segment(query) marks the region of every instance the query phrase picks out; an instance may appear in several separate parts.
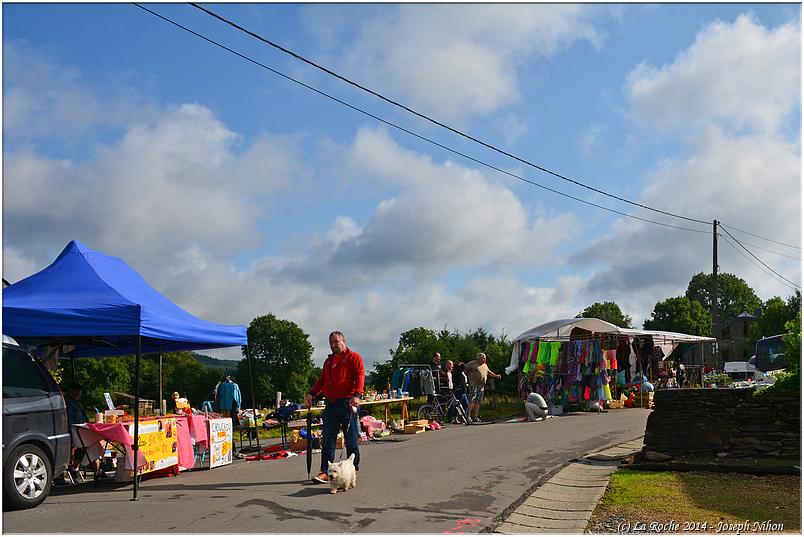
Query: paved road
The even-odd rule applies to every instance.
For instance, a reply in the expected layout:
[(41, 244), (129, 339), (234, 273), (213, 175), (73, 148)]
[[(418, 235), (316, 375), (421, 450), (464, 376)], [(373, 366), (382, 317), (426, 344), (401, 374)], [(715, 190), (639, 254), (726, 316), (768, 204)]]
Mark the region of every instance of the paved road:
[[(601, 448), (631, 440), (643, 434), (649, 410), (627, 409), (600, 414), (576, 413), (536, 423), (501, 423), (451, 427), (418, 435), (396, 435), (364, 447), (358, 488), (331, 496), (327, 486), (307, 482), (304, 456), (272, 461), (242, 462), (209, 471), (186, 472), (176, 477), (143, 481), (139, 502), (131, 502), (131, 486), (85, 484), (55, 493), (36, 509), (3, 513), (3, 531), (13, 533), (165, 533), (169, 532), (190, 533), (410, 533), (479, 532), (543, 478), (572, 459)], [(320, 456), (314, 455), (314, 468)]]

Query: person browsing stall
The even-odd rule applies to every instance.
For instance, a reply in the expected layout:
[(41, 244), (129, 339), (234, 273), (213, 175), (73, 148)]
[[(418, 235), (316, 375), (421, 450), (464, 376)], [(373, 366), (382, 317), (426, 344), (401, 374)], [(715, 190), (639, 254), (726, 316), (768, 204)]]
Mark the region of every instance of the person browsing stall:
[[(80, 400), (82, 393), (82, 386), (77, 383), (72, 383), (64, 391), (66, 407), (68, 430), (72, 430), (72, 426), (89, 422), (87, 414)], [(81, 462), (86, 456), (86, 450), (82, 447), (73, 446), (73, 455), (71, 463), (68, 470), (72, 477), (76, 477), (79, 472)], [(95, 476), (98, 477), (100, 473), (100, 460), (93, 460), (91, 463)]]
[(452, 372), (453, 388), (453, 392), (460, 402), (467, 417), (468, 417), (469, 407), (469, 402), (467, 393), (468, 385), (468, 380), (465, 371), (465, 364), (460, 361), (455, 366)]
[(531, 391), (527, 397), (526, 401), (524, 403), (525, 409), (527, 414), (526, 421), (532, 421), (543, 420), (547, 417), (548, 411), (548, 407), (545, 401), (541, 395), (533, 391)]
[(502, 378), (500, 374), (495, 373), (488, 368), (486, 355), (482, 352), (478, 354), (476, 359), (470, 362), (465, 365), (465, 372), (468, 379), (470, 408), (469, 417), (469, 421), (477, 423), (481, 421), (479, 415), (479, 411), (480, 405), (483, 399), (485, 386), (488, 376), (498, 379)]
[[(443, 377), (442, 376), (443, 371), (440, 364), (441, 360), (441, 355), (439, 352), (435, 352), (432, 356), (429, 366), (432, 376), (434, 382), (435, 392), (438, 393), (444, 388), (441, 382)], [(435, 400), (434, 396), (428, 394), (427, 399), (428, 403), (433, 404)]]
[(322, 431), (323, 435), (320, 471), (312, 480), (319, 483), (327, 483), (329, 478), (327, 474), (328, 464), (334, 461), (336, 441), (339, 427), (343, 428), (347, 453), (347, 457), (354, 454), (354, 470), (359, 470), (360, 456), (358, 444), (358, 434), (360, 429), (358, 421), (358, 409), (364, 388), (364, 365), (361, 356), (347, 347), (343, 332), (335, 331), (329, 335), (329, 344), (332, 352), (324, 362), (321, 375), (305, 397), (305, 404), (311, 408), (314, 395), (324, 395), (326, 403), (323, 414)]

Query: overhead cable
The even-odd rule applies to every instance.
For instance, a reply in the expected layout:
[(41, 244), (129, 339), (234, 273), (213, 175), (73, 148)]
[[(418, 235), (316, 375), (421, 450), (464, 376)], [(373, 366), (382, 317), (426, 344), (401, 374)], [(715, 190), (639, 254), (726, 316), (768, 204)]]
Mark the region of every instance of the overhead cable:
[[(483, 166), (537, 187), (565, 197), (618, 215), (653, 224), (675, 229), (698, 233), (710, 234), (710, 230), (703, 230), (678, 226), (645, 218), (620, 211), (582, 199), (541, 184), (488, 163), (426, 137), (329, 94), (311, 85), (294, 78), (228, 47), (146, 7), (138, 3), (132, 4), (171, 24), (188, 32), (237, 56), (344, 106), (400, 131)], [(708, 225), (708, 222), (701, 222)]]
[(725, 233), (736, 243), (752, 257), (761, 263), (762, 265), (787, 282), (793, 285), (800, 290), (800, 287), (796, 283), (789, 280), (777, 272), (765, 263), (749, 250), (739, 241), (727, 230), (722, 228)]
[(607, 192), (561, 174), (527, 160), (446, 124), (385, 96), (378, 92), (358, 83), (264, 37), (243, 27), (228, 19), (196, 3), (190, 2), (190, 5), (227, 24), (294, 58), (326, 73), (346, 83), (442, 128), (494, 151), (550, 175), (597, 193), (647, 210), (696, 223), (711, 224), (709, 222), (681, 215), (649, 206)]
[(802, 257), (793, 256), (772, 250), (744, 241), (742, 241), (743, 245), (749, 246), (777, 255), (800, 261)]
[(799, 246), (788, 244), (764, 237), (755, 234), (747, 231), (742, 230), (732, 226), (719, 222), (721, 226), (730, 228), (731, 229), (766, 241), (796, 249), (800, 250), (803, 249)]
[(747, 260), (773, 279), (785, 286), (794, 290), (798, 289), (798, 287), (790, 284), (776, 276), (774, 273), (766, 269), (751, 258), (747, 255), (740, 249), (732, 243), (732, 242), (729, 238), (722, 234), (717, 235), (725, 241), (728, 245), (741, 255)]

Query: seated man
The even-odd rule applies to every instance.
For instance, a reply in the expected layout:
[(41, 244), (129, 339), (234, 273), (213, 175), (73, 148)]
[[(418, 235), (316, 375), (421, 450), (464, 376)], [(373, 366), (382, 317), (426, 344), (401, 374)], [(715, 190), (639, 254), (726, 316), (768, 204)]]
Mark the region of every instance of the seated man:
[(547, 416), (548, 408), (544, 399), (537, 393), (531, 392), (524, 403), (527, 414), (527, 421), (544, 420)]
[[(82, 390), (82, 386), (77, 383), (72, 383), (67, 388), (65, 392), (65, 399), (67, 416), (68, 430), (72, 430), (73, 425), (85, 423), (89, 421), (85, 410), (80, 401)], [(86, 454), (86, 450), (81, 447), (73, 446), (73, 456), (70, 464), (68, 470), (71, 476), (77, 477), (78, 475), (81, 463)], [(100, 477), (100, 460), (91, 461), (95, 478)]]

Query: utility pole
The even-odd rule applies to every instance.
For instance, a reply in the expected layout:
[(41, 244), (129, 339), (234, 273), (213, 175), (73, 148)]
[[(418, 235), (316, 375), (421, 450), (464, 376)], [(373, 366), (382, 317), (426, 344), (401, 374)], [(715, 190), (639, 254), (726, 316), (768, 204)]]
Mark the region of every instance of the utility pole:
[[(712, 336), (717, 338), (718, 314), (718, 264), (717, 241), (717, 233), (718, 221), (713, 219), (713, 254), (712, 277), (711, 302), (712, 328)], [(719, 360), (718, 344), (716, 340), (713, 352), (714, 366), (717, 367)]]

